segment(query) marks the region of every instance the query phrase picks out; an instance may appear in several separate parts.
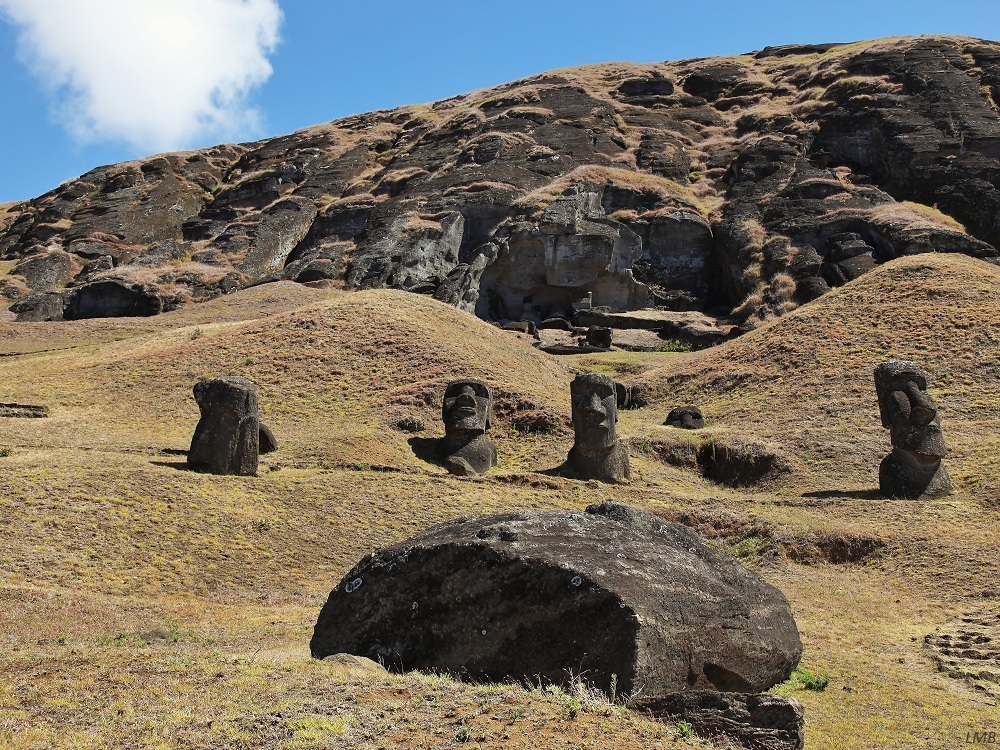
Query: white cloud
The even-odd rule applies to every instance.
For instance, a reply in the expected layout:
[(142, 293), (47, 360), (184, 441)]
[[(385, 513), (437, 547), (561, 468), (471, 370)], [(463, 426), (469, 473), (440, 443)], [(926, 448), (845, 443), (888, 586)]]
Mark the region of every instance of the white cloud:
[(53, 93), (56, 117), (78, 140), (122, 140), (143, 151), (164, 151), (188, 147), (211, 138), (230, 139), (256, 132), (259, 114), (248, 105), (247, 98), (252, 89), (264, 83), (273, 72), (267, 56), (276, 48), (282, 15), (276, 0), (0, 0), (0, 11), (19, 28), (19, 56)]

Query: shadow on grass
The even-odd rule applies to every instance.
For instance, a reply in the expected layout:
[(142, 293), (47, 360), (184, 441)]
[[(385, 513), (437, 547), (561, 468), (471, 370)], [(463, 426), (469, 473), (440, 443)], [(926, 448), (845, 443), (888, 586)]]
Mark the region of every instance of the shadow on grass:
[(151, 464), (181, 471), (185, 471), (195, 473), (207, 473), (203, 469), (191, 465), (184, 461), (161, 461), (153, 460)]
[(416, 457), (421, 460), (429, 463), (440, 464), (441, 460), (441, 445), (444, 439), (438, 438), (432, 438), (412, 437), (407, 441)]
[(827, 490), (802, 493), (802, 498), (817, 498), (821, 499), (838, 498), (864, 499), (871, 500), (884, 499), (878, 489), (873, 489), (869, 490), (857, 490), (853, 491), (839, 490)]
[(581, 480), (574, 472), (568, 461), (565, 461), (557, 466), (534, 472), (546, 476)]

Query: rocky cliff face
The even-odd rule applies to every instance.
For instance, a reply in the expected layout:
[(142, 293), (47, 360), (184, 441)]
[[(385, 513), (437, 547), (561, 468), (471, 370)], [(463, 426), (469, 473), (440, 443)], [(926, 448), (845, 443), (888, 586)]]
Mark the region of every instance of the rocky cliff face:
[(359, 115), (265, 141), (155, 157), (93, 170), (32, 201), (0, 209), (0, 259), (16, 262), (0, 280), (0, 292), (24, 321), (157, 312), (275, 279), (341, 283), (350, 288), (394, 287), (424, 293), (492, 320), (567, 315), (582, 297), (613, 308), (723, 309), (751, 322), (788, 311), (896, 256), (929, 251), (960, 252), (997, 262), (1000, 239), (1000, 44), (967, 38), (919, 37), (849, 44), (773, 48), (741, 56), (646, 65), (610, 64), (558, 71), (435, 103)]

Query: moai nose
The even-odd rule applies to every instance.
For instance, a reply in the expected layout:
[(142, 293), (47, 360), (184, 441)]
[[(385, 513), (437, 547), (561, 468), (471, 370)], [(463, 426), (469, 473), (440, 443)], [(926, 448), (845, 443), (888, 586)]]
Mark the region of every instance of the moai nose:
[(591, 395), (586, 404), (586, 410), (589, 412), (599, 413), (603, 414), (605, 412), (602, 401), (596, 393)]
[(917, 422), (921, 424), (929, 424), (936, 416), (936, 407), (934, 403), (927, 393), (916, 385), (911, 383), (907, 388), (907, 394), (909, 398), (911, 406), (911, 417)]

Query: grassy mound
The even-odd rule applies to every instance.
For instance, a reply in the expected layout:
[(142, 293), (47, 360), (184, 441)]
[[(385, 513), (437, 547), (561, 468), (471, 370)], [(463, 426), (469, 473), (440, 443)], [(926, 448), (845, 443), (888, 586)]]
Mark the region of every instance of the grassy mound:
[(723, 434), (755, 436), (777, 445), (798, 461), (800, 482), (817, 490), (861, 491), (875, 487), (878, 463), (888, 451), (888, 437), (880, 422), (872, 372), (879, 363), (892, 358), (911, 359), (922, 365), (930, 375), (929, 391), (938, 404), (949, 452), (947, 463), (954, 479), (973, 497), (989, 501), (1000, 496), (1000, 465), (988, 459), (1000, 450), (1000, 369), (997, 357), (1000, 338), (1000, 267), (964, 256), (931, 254), (898, 259), (798, 310), (724, 346), (649, 364), (649, 369), (634, 378), (634, 387), (651, 406), (666, 410), (687, 401), (701, 405), (713, 430)]

